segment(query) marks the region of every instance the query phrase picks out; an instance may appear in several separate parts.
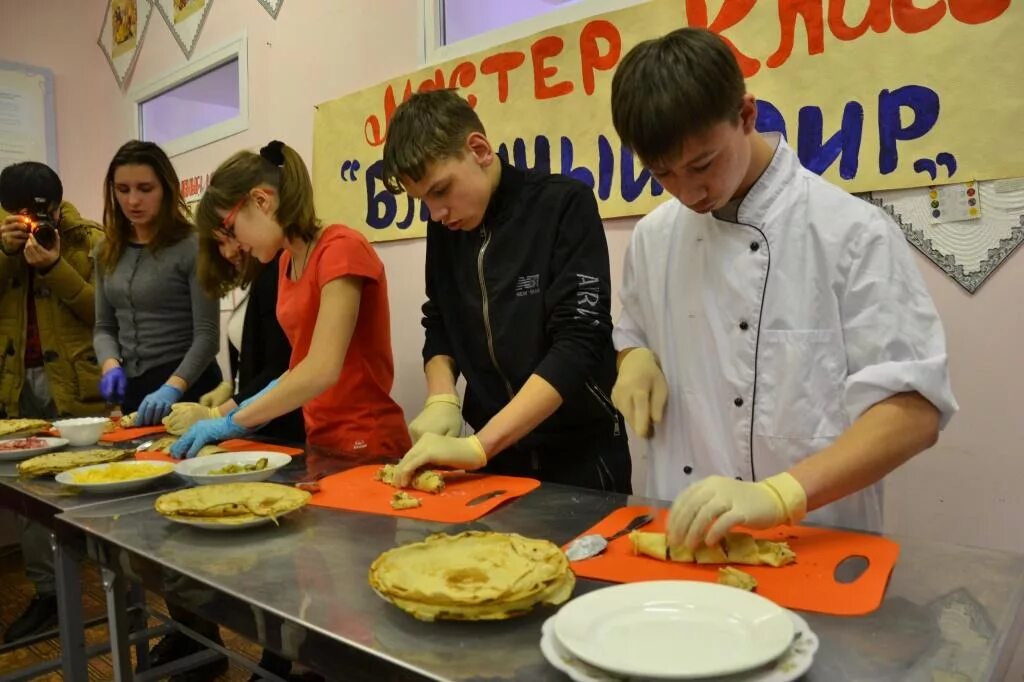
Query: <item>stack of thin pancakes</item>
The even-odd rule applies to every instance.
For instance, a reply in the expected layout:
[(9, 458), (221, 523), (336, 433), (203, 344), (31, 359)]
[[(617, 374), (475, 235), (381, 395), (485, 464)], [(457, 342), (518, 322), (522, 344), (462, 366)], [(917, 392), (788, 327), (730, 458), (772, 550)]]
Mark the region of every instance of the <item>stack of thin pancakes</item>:
[(181, 518), (227, 525), (246, 523), (258, 518), (277, 518), (304, 506), (311, 497), (310, 493), (290, 486), (264, 482), (250, 482), (207, 485), (175, 491), (160, 496), (154, 503), (155, 510), (163, 516), (171, 518)]
[(456, 535), (433, 534), (424, 541), (389, 550), (374, 560), (369, 573), (369, 583), (381, 596), (420, 620), (499, 620), (525, 614), (537, 604), (561, 604), (569, 598), (575, 585), (575, 577), (563, 552), (553, 543), (509, 533), (467, 531)]

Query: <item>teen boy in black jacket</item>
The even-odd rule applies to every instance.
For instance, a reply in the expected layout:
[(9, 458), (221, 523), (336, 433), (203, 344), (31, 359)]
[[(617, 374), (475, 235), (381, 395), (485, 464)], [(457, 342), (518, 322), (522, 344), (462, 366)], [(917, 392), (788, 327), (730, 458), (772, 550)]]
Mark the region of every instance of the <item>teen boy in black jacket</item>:
[[(476, 113), (455, 91), (441, 90), (415, 94), (392, 117), (384, 150), (384, 181), (389, 190), (423, 200), (431, 212), (427, 241), (424, 363), (429, 396), (424, 410), (409, 425), (415, 444), (398, 467), (399, 484), (406, 484), (416, 470), (429, 464), (528, 476), (548, 481), (629, 493), (631, 466), (623, 421), (608, 397), (615, 378), (615, 356), (611, 339), (609, 261), (605, 233), (591, 189), (567, 177), (517, 169), (498, 158)], [(465, 403), (460, 403), (455, 386), (459, 373), (467, 379)], [(460, 438), (464, 417), (476, 434)]]

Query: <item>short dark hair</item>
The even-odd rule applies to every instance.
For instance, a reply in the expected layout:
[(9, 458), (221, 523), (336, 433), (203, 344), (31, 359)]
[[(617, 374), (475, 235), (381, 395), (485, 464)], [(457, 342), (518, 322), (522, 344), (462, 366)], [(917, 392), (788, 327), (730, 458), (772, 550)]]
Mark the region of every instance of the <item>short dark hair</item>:
[(45, 199), (50, 212), (58, 208), (63, 198), (63, 185), (55, 171), (45, 164), (33, 161), (24, 161), (6, 167), (0, 174), (0, 206), (9, 213), (18, 213), (27, 209), (35, 209), (38, 199)]
[(741, 70), (728, 44), (717, 35), (705, 29), (680, 28), (662, 37), (641, 42), (631, 49), (619, 64), (613, 78), (611, 99), (613, 124), (622, 142), (646, 164), (671, 160), (677, 156), (686, 140), (703, 133), (721, 122), (737, 120), (746, 89)]
[(396, 109), (389, 123), (383, 153), (383, 168), (382, 179), (385, 186), (392, 194), (404, 191), (400, 179), (403, 175), (417, 182), (426, 174), (428, 166), (432, 163), (461, 155), (467, 137), (474, 132), (486, 134), (482, 123), (470, 104), (452, 89), (440, 89), (416, 93)]

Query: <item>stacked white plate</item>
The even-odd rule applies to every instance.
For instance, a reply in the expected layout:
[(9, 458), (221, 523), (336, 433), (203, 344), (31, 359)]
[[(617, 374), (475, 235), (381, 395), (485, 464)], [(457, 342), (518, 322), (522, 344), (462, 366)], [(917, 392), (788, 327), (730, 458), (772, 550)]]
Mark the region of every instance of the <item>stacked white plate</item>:
[(549, 662), (577, 682), (607, 682), (617, 680), (713, 680), (721, 682), (787, 682), (797, 679), (809, 669), (820, 642), (803, 618), (756, 594), (718, 584), (692, 581), (654, 581), (620, 585), (590, 592), (570, 602), (544, 624), (540, 648)]

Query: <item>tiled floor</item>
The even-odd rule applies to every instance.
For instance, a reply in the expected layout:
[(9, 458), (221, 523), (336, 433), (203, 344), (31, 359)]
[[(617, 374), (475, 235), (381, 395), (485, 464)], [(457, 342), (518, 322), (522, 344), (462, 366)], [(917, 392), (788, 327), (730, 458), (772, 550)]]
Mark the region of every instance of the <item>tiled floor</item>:
[[(20, 553), (16, 547), (0, 548), (0, 632), (4, 631), (11, 622), (21, 613), (33, 595), (33, 588), (26, 580), (21, 565)], [(16, 669), (59, 656), (60, 648), (59, 640), (55, 638), (37, 643), (23, 649), (0, 655), (0, 678)], [(105, 614), (105, 604), (98, 570), (94, 565), (86, 563), (83, 577), (83, 605), (86, 620)], [(260, 652), (259, 647), (227, 630), (221, 629), (223, 637), (228, 647), (254, 660), (258, 659)], [(108, 681), (113, 679), (112, 665), (109, 656), (91, 658), (89, 665), (89, 681)], [(227, 673), (215, 678), (216, 682), (240, 682), (248, 679), (250, 675), (246, 670), (233, 664)], [(87, 641), (91, 644), (107, 640), (107, 630), (104, 624), (87, 630)], [(149, 595), (149, 609), (165, 614), (162, 600)], [(36, 678), (46, 682), (62, 680), (62, 675), (58, 672)]]

